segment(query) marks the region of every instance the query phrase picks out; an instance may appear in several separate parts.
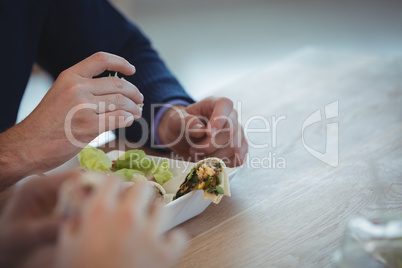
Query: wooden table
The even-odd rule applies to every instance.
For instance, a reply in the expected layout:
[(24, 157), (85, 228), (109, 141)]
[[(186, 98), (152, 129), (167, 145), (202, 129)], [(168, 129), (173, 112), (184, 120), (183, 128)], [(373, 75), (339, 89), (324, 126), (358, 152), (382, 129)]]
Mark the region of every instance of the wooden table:
[[(213, 94), (230, 97), (237, 104), (243, 126), (249, 124), (249, 129), (270, 127), (270, 132), (249, 133), (250, 142), (258, 145), (269, 144), (266, 148), (257, 148), (250, 146), (248, 159), (231, 182), (232, 198), (224, 197), (219, 205), (211, 204), (202, 214), (176, 227), (185, 229), (190, 237), (188, 249), (176, 266), (183, 267), (326, 267), (331, 265), (333, 253), (339, 248), (348, 220), (358, 216), (369, 217), (402, 216), (402, 58), (389, 58), (377, 56), (347, 55), (313, 51), (303, 51), (258, 73), (242, 78)], [(310, 154), (305, 147), (324, 152), (326, 141), (331, 145), (335, 144), (339, 152), (338, 164), (333, 167)], [(321, 110), (322, 121), (302, 127), (317, 110)], [(326, 131), (327, 124), (337, 124), (338, 131)], [(107, 145), (101, 148), (107, 151), (118, 147)], [(7, 192), (0, 197), (4, 202)], [(276, 130), (272, 129), (276, 118)], [(325, 111), (325, 106), (334, 108)], [(304, 134), (302, 143), (302, 129)]]
[[(348, 220), (356, 216), (375, 217), (385, 215), (402, 215), (402, 59), (388, 58), (377, 56), (355, 56), (312, 51), (303, 51), (284, 61), (252, 75), (245, 77), (215, 93), (222, 96), (230, 97), (234, 102), (241, 101), (241, 113), (243, 125), (251, 116), (260, 115), (266, 118), (272, 126), (272, 117), (287, 116), (277, 124), (276, 148), (272, 143), (272, 133), (254, 133), (249, 136), (255, 144), (269, 143), (269, 147), (261, 149), (249, 148), (249, 163), (240, 168), (237, 175), (231, 182), (232, 198), (224, 197), (219, 205), (211, 205), (200, 215), (184, 223), (180, 227), (187, 231), (191, 238), (188, 249), (176, 267), (330, 267), (333, 253), (340, 245)], [(314, 157), (304, 148), (301, 135), (303, 122), (319, 108), (324, 116), (324, 106), (338, 100), (339, 116), (304, 128), (304, 138), (307, 145), (317, 150), (325, 150), (326, 124), (339, 122), (339, 164), (334, 168)], [(275, 153), (276, 161), (286, 162), (286, 168), (271, 163), (271, 167), (251, 166), (251, 159), (269, 159), (269, 153)], [(251, 128), (264, 127), (262, 121), (253, 120)], [(333, 131), (328, 134), (328, 140), (333, 143), (337, 135)]]

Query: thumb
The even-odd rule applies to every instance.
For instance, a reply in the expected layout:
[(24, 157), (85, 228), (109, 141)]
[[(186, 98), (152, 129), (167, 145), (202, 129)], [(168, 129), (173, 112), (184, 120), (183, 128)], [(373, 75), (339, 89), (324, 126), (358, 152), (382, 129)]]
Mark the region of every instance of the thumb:
[(185, 118), (185, 126), (186, 126), (185, 130), (191, 138), (200, 138), (204, 136), (206, 132), (206, 127), (203, 121), (197, 116), (189, 114), (187, 114), (187, 115)]
[(228, 120), (230, 120), (230, 116), (233, 110), (233, 103), (230, 99), (226, 98), (220, 98), (216, 100), (215, 100), (212, 106), (213, 108), (212, 113), (207, 126), (209, 136), (212, 136), (216, 131), (221, 129), (225, 125)]

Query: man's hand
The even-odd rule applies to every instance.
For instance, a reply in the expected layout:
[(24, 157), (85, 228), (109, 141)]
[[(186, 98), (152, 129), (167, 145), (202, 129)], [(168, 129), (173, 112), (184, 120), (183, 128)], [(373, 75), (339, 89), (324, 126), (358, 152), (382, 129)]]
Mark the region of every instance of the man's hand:
[(158, 132), (159, 137), (162, 143), (179, 155), (193, 161), (197, 161), (206, 157), (217, 157), (222, 159), (227, 165), (232, 167), (243, 164), (248, 148), (242, 127), (238, 122), (237, 112), (233, 107), (233, 102), (226, 98), (214, 98), (210, 97), (187, 107), (181, 106), (175, 106), (169, 109), (163, 116), (159, 125)]
[(8, 201), (7, 205), (0, 219), (0, 267), (15, 267), (25, 262), (35, 250), (47, 245), (54, 245), (56, 242), (57, 235), (61, 221), (60, 217), (53, 214), (54, 207), (57, 201), (57, 197), (59, 186), (68, 179), (75, 179), (77, 174), (66, 174), (49, 177), (34, 177), (23, 183), (16, 185), (12, 192), (12, 196)]
[[(98, 52), (70, 68), (62, 72), (36, 109), (22, 122), (9, 130), (0, 134), (0, 166), (7, 167), (6, 173), (9, 177), (20, 178), (30, 174), (46, 171), (61, 164), (79, 152), (84, 146), (103, 132), (114, 129), (131, 125), (135, 118), (140, 118), (142, 113), (137, 104), (143, 103), (143, 96), (135, 86), (128, 81), (115, 77), (93, 78), (106, 70), (115, 71), (127, 75), (135, 74), (135, 68), (123, 58), (103, 52)], [(14, 167), (16, 170), (8, 171)], [(5, 175), (0, 177), (4, 180)]]
[(122, 184), (119, 178), (106, 177), (104, 181), (95, 190), (84, 204), (78, 221), (68, 221), (64, 224), (59, 238), (56, 257), (56, 268), (115, 267), (125, 268), (138, 267), (171, 267), (173, 261), (180, 256), (186, 246), (186, 236), (181, 230), (175, 230), (166, 235), (160, 232), (164, 222), (161, 218), (162, 206), (161, 202), (153, 202), (154, 196), (153, 189), (148, 185), (140, 182), (136, 183), (122, 194), (121, 188)]
[(180, 256), (186, 245), (187, 235), (179, 230), (172, 231), (167, 234), (162, 234), (163, 225), (162, 214), (163, 205), (159, 202), (154, 201), (154, 191), (148, 184), (138, 183), (126, 190), (120, 178), (97, 174), (97, 176), (103, 176), (100, 185), (97, 185), (82, 204), (82, 209), (79, 215), (69, 218), (61, 216), (55, 210), (58, 199), (58, 195), (61, 184), (67, 181), (71, 183), (80, 183), (80, 171), (66, 174), (59, 174), (48, 177), (34, 177), (23, 183), (15, 186), (13, 193), (0, 219), (0, 267), (43, 267), (47, 266), (68, 267), (170, 267), (173, 261)]

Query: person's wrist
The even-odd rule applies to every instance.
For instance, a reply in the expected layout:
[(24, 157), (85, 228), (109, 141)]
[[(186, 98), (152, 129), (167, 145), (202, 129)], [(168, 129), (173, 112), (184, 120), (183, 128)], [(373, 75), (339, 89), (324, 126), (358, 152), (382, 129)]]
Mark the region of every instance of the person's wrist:
[(0, 166), (2, 166), (2, 174), (0, 175), (1, 181), (0, 179), (1, 188), (7, 187), (11, 185), (20, 179), (36, 172), (35, 166), (30, 156), (26, 143), (27, 141), (24, 134), (23, 129), (21, 129), (20, 125), (17, 125), (0, 134)]
[(171, 141), (169, 138), (169, 122), (174, 119), (175, 116), (181, 116), (178, 114), (179, 110), (183, 110), (187, 107), (183, 105), (174, 105), (168, 109), (163, 115), (159, 123), (158, 130), (158, 136), (163, 145), (169, 144)]

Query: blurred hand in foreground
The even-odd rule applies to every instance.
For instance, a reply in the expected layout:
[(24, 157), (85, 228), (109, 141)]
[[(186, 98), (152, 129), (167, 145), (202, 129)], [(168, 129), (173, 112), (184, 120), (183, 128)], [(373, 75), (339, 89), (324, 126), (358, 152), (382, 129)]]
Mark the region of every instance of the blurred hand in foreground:
[(62, 227), (58, 245), (56, 266), (65, 268), (104, 267), (117, 267), (121, 268), (130, 267), (170, 267), (173, 261), (179, 257), (186, 245), (186, 235), (178, 230), (171, 231), (168, 235), (162, 235), (160, 231), (163, 224), (161, 217), (162, 203), (153, 201), (154, 197), (154, 190), (148, 185), (138, 182), (120, 195), (122, 183), (118, 179), (107, 177), (94, 191), (83, 206), (79, 220), (69, 220)]
[(0, 219), (0, 267), (72, 267), (76, 268), (85, 267), (168, 267), (179, 257), (186, 245), (186, 235), (177, 229), (165, 234), (160, 234), (165, 222), (161, 221), (162, 205), (158, 202), (154, 202), (154, 190), (147, 185), (139, 183), (123, 191), (122, 180), (101, 174), (103, 180), (95, 187), (82, 204), (81, 210), (74, 217), (66, 218), (57, 213), (58, 193), (63, 182), (81, 184), (82, 173), (61, 174), (45, 177), (35, 177), (15, 186), (13, 194), (9, 200)]
[(16, 185), (12, 191), (12, 195), (6, 205), (0, 219), (0, 267), (17, 267), (24, 263), (28, 260), (35, 250), (50, 245), (55, 245), (60, 224), (62, 220), (60, 216), (55, 215), (53, 211), (56, 204), (59, 187), (64, 181), (76, 178), (77, 174), (62, 175), (49, 177), (35, 177)]
[(158, 131), (158, 135), (163, 144), (179, 155), (190, 161), (197, 161), (207, 157), (217, 157), (222, 159), (228, 166), (232, 167), (242, 165), (245, 159), (248, 149), (248, 147), (242, 127), (239, 123), (237, 112), (233, 107), (233, 103), (230, 99), (209, 97), (199, 102), (192, 104), (187, 107), (183, 106), (174, 106), (167, 111), (163, 116), (159, 125)]

